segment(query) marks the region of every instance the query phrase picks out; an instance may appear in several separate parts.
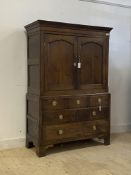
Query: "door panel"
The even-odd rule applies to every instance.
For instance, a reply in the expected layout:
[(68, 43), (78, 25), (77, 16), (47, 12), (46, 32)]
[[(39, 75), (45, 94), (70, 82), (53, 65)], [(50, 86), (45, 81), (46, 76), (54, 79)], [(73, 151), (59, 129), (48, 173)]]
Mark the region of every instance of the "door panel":
[(94, 87), (95, 89), (101, 88), (104, 86), (105, 74), (105, 54), (105, 50), (104, 52), (106, 45), (105, 38), (95, 38), (79, 37), (78, 42), (78, 57), (80, 58), (81, 64), (81, 70), (80, 68), (78, 72), (79, 76), (79, 88), (82, 89), (89, 89)]
[(75, 38), (73, 36), (55, 35), (51, 34), (47, 34), (46, 37), (46, 61), (45, 74), (46, 90), (51, 91), (67, 90), (71, 90), (74, 89), (75, 85), (74, 86), (75, 80), (75, 72), (73, 64), (74, 64), (74, 60), (75, 56), (76, 48)]

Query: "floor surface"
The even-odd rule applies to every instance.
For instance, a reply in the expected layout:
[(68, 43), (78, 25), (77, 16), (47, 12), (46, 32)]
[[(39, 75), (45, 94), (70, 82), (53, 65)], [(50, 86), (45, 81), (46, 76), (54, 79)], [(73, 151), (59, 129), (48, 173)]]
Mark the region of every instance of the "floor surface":
[(131, 175), (131, 133), (125, 133), (123, 134), (117, 134), (112, 136), (111, 141), (112, 142), (110, 146), (105, 146), (92, 141), (88, 141), (72, 143), (71, 144), (59, 145), (49, 150), (48, 151), (46, 157), (39, 158), (36, 156), (34, 148), (32, 149), (20, 148), (5, 150), (0, 151), (0, 175)]

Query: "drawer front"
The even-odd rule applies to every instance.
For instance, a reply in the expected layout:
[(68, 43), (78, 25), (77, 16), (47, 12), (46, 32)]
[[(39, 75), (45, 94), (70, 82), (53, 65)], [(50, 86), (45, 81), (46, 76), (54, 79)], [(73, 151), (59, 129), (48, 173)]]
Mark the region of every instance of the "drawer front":
[(91, 108), (84, 109), (78, 110), (77, 109), (78, 118), (77, 116), (79, 122), (80, 121), (86, 121), (95, 120), (99, 120), (103, 119), (108, 120), (109, 118), (109, 108), (107, 107), (102, 107), (100, 112), (99, 110), (99, 107), (93, 107)]
[(56, 111), (46, 112), (43, 114), (44, 120), (45, 121), (47, 125), (52, 125), (57, 124), (68, 123), (77, 121), (77, 111), (73, 110), (58, 110)]
[(105, 94), (103, 95), (94, 95), (90, 96), (90, 105), (88, 105), (92, 107), (99, 106), (109, 106), (110, 104), (110, 95), (109, 94)]
[(54, 98), (50, 99), (44, 99), (43, 102), (43, 109), (46, 110), (50, 110), (63, 109), (65, 108), (65, 102), (63, 98)]
[(110, 105), (110, 95), (108, 94), (103, 94), (101, 95), (89, 95), (91, 96), (86, 95), (81, 97), (82, 96), (67, 97), (67, 98), (65, 97), (61, 98), (63, 97), (57, 98), (59, 97), (54, 98), (44, 99), (43, 102), (43, 109), (47, 111), (51, 110), (66, 109), (77, 109), (82, 108), (95, 107), (99, 107), (99, 108), (101, 112), (101, 107), (108, 106)]
[(60, 98), (44, 99), (43, 102), (43, 109), (46, 110), (51, 110), (64, 109), (68, 109), (81, 108), (85, 108), (89, 106), (89, 98), (86, 97), (88, 96), (83, 96), (85, 97), (80, 97), (64, 98)]
[(77, 112), (78, 118), (77, 116), (78, 120), (79, 121), (89, 121), (90, 119), (90, 112), (88, 108), (87, 109), (83, 109), (77, 110)]
[(110, 113), (110, 109), (107, 107), (102, 107), (101, 110), (101, 112), (97, 106), (97, 108), (95, 107), (87, 109), (89, 110), (89, 114), (90, 118), (89, 116), (90, 120), (98, 120), (102, 119), (109, 120)]
[(103, 134), (107, 134), (108, 130), (108, 123), (106, 121), (102, 120), (98, 121), (95, 121), (83, 122), (68, 124), (59, 125), (51, 126), (47, 126), (46, 129), (46, 140), (49, 141), (59, 142), (70, 139), (77, 139), (95, 136), (98, 135), (96, 136)]
[(87, 108), (89, 105), (89, 98), (86, 96), (82, 97), (76, 97), (70, 98), (67, 100), (68, 108)]
[(78, 122), (82, 121), (86, 121), (90, 120), (90, 111), (87, 109), (77, 109), (71, 110), (67, 109), (69, 110), (62, 110), (52, 111), (48, 112), (48, 111), (43, 114), (44, 119), (43, 121), (48, 125), (62, 124), (67, 123)]

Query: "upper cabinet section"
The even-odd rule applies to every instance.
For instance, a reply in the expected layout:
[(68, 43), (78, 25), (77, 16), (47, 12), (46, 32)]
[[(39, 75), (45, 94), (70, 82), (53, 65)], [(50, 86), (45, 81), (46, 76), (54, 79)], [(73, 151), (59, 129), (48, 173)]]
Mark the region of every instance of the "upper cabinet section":
[(39, 20), (30, 24), (25, 27), (27, 31), (28, 41), (28, 89), (29, 93), (33, 93), (39, 95), (58, 94), (65, 94), (82, 92), (87, 93), (108, 92), (108, 58), (109, 36), (110, 32), (112, 28), (106, 27), (100, 27), (90, 26), (75, 24), (71, 24), (55, 22), (45, 21)]

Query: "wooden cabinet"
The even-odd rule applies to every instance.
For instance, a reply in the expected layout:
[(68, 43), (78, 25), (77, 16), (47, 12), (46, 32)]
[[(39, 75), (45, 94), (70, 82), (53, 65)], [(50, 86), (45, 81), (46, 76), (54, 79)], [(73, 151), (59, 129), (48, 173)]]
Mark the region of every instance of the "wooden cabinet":
[(110, 95), (108, 91), (108, 56), (109, 34), (112, 28), (103, 27), (99, 27), (71, 24), (39, 20), (26, 26), (28, 47), (28, 85), (27, 100), (26, 145), (28, 147), (35, 146), (38, 156), (43, 156), (46, 150), (50, 145), (54, 145), (60, 143), (77, 140), (86, 139), (97, 137), (103, 138), (105, 144), (110, 144)]

